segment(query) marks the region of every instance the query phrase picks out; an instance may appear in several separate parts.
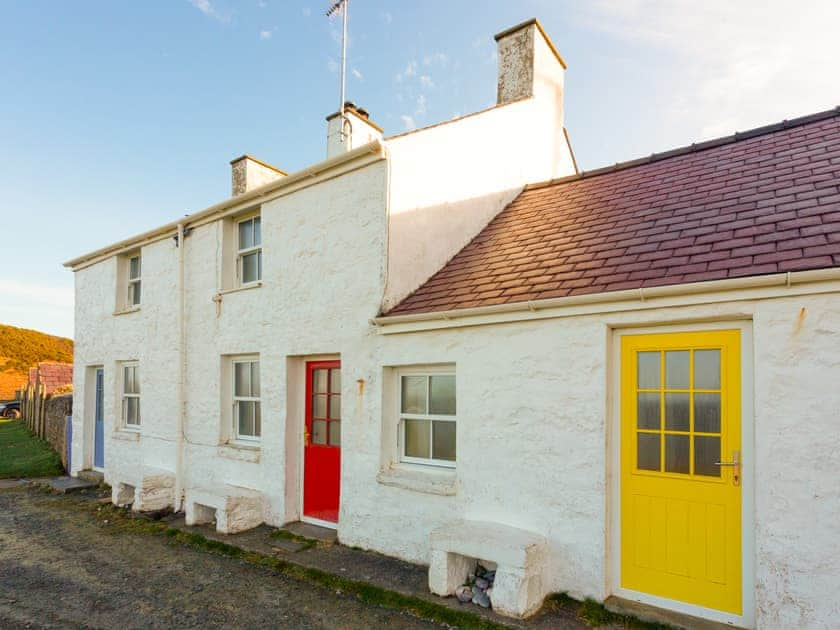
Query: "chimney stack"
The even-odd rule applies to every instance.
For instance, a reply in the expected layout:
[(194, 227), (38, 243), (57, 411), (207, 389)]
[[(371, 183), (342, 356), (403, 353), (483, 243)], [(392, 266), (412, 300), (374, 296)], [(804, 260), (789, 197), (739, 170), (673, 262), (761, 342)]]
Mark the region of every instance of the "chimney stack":
[(285, 171), (245, 154), (231, 161), (232, 196), (237, 196), (276, 180), (287, 175)]
[(345, 102), (345, 133), (343, 138), (340, 112), (336, 112), (326, 117), (328, 123), (327, 136), (327, 159), (377, 140), (383, 139), (383, 130), (369, 119), (369, 113), (351, 102)]
[(561, 112), (566, 64), (537, 19), (534, 18), (499, 33), (495, 37), (498, 48), (498, 83), (497, 104), (501, 105), (524, 98), (539, 97), (545, 96), (554, 99)]

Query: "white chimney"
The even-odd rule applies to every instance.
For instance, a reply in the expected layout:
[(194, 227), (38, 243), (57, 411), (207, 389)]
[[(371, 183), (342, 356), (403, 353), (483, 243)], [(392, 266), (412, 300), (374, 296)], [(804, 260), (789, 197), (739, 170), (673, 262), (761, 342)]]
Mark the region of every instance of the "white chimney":
[(328, 123), (327, 134), (327, 159), (364, 145), (376, 140), (382, 140), (384, 130), (369, 119), (368, 111), (357, 107), (348, 101), (345, 105), (345, 112), (344, 135), (342, 129), (340, 111), (325, 117)]
[(498, 84), (497, 103), (500, 105), (525, 98), (536, 97), (554, 99), (556, 105), (562, 113), (563, 93), (566, 64), (537, 19), (534, 18), (495, 35), (498, 48)]
[(237, 196), (276, 180), (287, 175), (285, 171), (266, 163), (246, 154), (235, 159), (230, 162), (231, 166), (232, 196)]

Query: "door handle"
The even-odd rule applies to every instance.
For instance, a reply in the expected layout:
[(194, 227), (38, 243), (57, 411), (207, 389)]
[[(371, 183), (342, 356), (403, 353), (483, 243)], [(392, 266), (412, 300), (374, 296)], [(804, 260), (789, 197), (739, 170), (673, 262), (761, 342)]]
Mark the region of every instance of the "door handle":
[(734, 450), (732, 461), (726, 462), (721, 461), (715, 462), (715, 465), (721, 467), (725, 466), (733, 468), (733, 485), (740, 485), (740, 470), (741, 466), (739, 450)]

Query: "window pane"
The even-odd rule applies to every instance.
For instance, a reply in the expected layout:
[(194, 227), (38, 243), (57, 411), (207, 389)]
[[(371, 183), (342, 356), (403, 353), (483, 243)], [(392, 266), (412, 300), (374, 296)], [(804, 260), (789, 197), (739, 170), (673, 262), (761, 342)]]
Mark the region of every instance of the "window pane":
[(133, 393), (140, 394), (140, 389), (139, 370), (137, 366), (132, 366), (133, 382)]
[(402, 376), (402, 397), (401, 408), (403, 413), (424, 414), (427, 412), (426, 405), (426, 400), (427, 376)]
[(312, 434), (312, 443), (320, 445), (326, 444), (327, 440), (327, 422), (323, 420), (314, 420), (312, 424), (313, 431)]
[(689, 351), (668, 351), (665, 353), (666, 375), (666, 388), (671, 389), (689, 389)]
[(255, 252), (242, 256), (241, 262), (242, 266), (242, 282), (245, 283), (255, 282), (260, 279), (259, 266), (259, 252)]
[(694, 438), (695, 442), (694, 474), (715, 477), (720, 477), (720, 467), (714, 464), (720, 460), (720, 437), (697, 436)]
[(441, 415), (455, 415), (456, 411), (456, 400), (455, 375), (434, 375), (430, 377), (429, 413)]
[(341, 418), (341, 399), (340, 395), (329, 395), (330, 402), (329, 415), (330, 419), (337, 420)]
[(694, 377), (696, 389), (720, 389), (720, 350), (698, 350), (694, 352)]
[(340, 446), (341, 442), (341, 422), (335, 421), (329, 423), (329, 445), (334, 446)]
[(261, 434), (261, 406), (259, 402), (254, 402), (254, 437), (259, 437)]
[(249, 248), (254, 246), (253, 231), (253, 222), (250, 220), (238, 223), (239, 233), (239, 249), (241, 250)]
[(141, 302), (141, 281), (134, 281), (129, 284), (128, 291), (129, 298), (128, 299), (128, 304), (131, 306), (139, 305)]
[(430, 458), (430, 421), (426, 420), (404, 420), (405, 426), (404, 434), (405, 436), (405, 455), (409, 457), (426, 458)]
[(251, 387), (250, 376), (251, 374), (249, 362), (234, 362), (234, 369), (235, 380), (234, 395), (236, 396), (247, 397), (251, 396)]
[(685, 393), (665, 393), (665, 424), (666, 430), (683, 431), (688, 431), (690, 419), (689, 402), (689, 394)]
[(720, 394), (698, 393), (694, 395), (695, 431), (700, 432), (719, 433), (721, 424)]
[(129, 262), (129, 279), (133, 279), (140, 278), (141, 274), (141, 260), (139, 256), (135, 257), (132, 257)]
[(259, 361), (255, 361), (250, 363), (251, 375), (251, 395), (254, 397), (260, 397), (260, 366)]
[(660, 352), (638, 352), (638, 388), (643, 389), (657, 389), (661, 387), (660, 372)]
[(455, 461), (456, 457), (456, 423), (445, 421), (433, 421), (433, 449), (432, 458), (441, 460)]
[(685, 435), (665, 435), (665, 472), (685, 473), (689, 473), (689, 436)]
[(660, 434), (653, 434), (639, 433), (637, 436), (637, 468), (643, 470), (651, 470), (658, 471), (660, 468)]
[(133, 368), (127, 365), (124, 369), (124, 373), (123, 377), (124, 381), (124, 393), (134, 393), (134, 375)]
[(341, 393), (341, 369), (330, 369), (330, 391), (333, 393)]
[(327, 418), (327, 395), (315, 394), (313, 397), (313, 407), (312, 411), (313, 417), (318, 418)]
[(261, 244), (261, 217), (257, 217), (253, 219), (253, 242), (256, 247)]
[(237, 401), (238, 435), (245, 436), (252, 436), (254, 433), (254, 403), (250, 401)]
[(641, 429), (654, 429), (658, 430), (660, 427), (660, 393), (650, 393), (638, 392), (637, 413), (637, 426)]
[(317, 369), (313, 371), (312, 377), (313, 381), (313, 391), (316, 393), (327, 393), (327, 370), (323, 369)]
[(140, 421), (139, 412), (139, 398), (133, 397), (124, 398), (124, 413), (125, 423), (128, 425), (139, 425)]

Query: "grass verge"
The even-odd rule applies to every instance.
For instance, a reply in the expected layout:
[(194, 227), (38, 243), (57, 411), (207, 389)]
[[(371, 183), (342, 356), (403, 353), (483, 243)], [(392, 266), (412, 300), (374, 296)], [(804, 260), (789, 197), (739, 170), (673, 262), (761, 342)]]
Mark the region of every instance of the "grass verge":
[(0, 418), (0, 478), (33, 477), (57, 476), (63, 473), (60, 458), (52, 449), (47, 442), (32, 435), (25, 426), (24, 419), (11, 420)]

